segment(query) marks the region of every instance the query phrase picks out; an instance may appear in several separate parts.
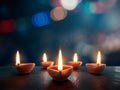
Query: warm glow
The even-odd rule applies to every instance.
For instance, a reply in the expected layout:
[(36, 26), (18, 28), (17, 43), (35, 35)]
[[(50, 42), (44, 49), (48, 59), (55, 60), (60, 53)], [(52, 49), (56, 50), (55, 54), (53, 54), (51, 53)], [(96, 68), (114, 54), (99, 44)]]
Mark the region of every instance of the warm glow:
[(20, 58), (19, 51), (17, 51), (16, 56), (16, 65), (20, 64)]
[(74, 62), (77, 62), (78, 61), (78, 57), (77, 53), (75, 53), (73, 58)]
[(79, 0), (61, 0), (61, 4), (64, 8), (68, 10), (72, 10), (76, 8), (79, 3)]
[(59, 71), (63, 70), (62, 58), (62, 54), (61, 50), (59, 50), (58, 63), (58, 70), (61, 70)]
[(47, 56), (45, 52), (43, 55), (43, 61), (46, 62), (47, 62)]
[(64, 19), (67, 15), (67, 11), (63, 8), (61, 7), (57, 7), (53, 9), (50, 14), (51, 14), (51, 18), (55, 21), (59, 21)]
[(97, 60), (96, 64), (97, 62), (97, 64), (101, 64), (101, 53), (102, 52), (98, 51)]

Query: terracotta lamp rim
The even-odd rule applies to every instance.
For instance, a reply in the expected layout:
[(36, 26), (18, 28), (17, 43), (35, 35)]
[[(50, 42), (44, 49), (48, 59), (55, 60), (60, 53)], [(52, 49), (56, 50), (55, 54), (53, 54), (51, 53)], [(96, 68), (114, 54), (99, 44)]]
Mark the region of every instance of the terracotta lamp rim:
[(73, 70), (73, 67), (69, 65), (63, 65), (63, 70), (58, 70), (58, 66), (56, 65), (54, 66), (49, 66), (47, 69), (49, 74), (53, 79), (54, 80), (59, 81), (63, 81), (67, 80), (67, 79), (71, 74)]
[(101, 64), (91, 63), (93, 64), (90, 63), (88, 64), (86, 64), (86, 69), (87, 67), (88, 72), (95, 74), (99, 74), (105, 69), (106, 65), (107, 64)]
[[(56, 70), (58, 71), (57, 67), (59, 66), (57, 65), (53, 65), (55, 66), (51, 66), (47, 67), (47, 69), (51, 69)], [(73, 66), (67, 65), (63, 65), (63, 72), (65, 69), (72, 68), (73, 68)]]
[(21, 65), (19, 66), (24, 65), (22, 66), (27, 65), (35, 65), (35, 63), (22, 63), (15, 65), (17, 66)]
[(107, 65), (102, 63), (101, 64), (93, 63), (88, 63), (85, 65), (92, 65), (90, 66), (95, 65)]

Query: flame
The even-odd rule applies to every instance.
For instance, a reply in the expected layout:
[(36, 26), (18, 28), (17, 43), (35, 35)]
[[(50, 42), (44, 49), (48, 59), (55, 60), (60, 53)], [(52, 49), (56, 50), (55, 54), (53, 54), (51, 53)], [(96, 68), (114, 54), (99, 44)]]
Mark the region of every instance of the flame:
[(102, 52), (98, 51), (97, 60), (96, 64), (97, 62), (97, 64), (101, 64), (101, 53)]
[(59, 71), (63, 70), (62, 58), (62, 54), (61, 50), (59, 50), (58, 63), (58, 70), (61, 70)]
[(77, 53), (75, 53), (73, 58), (74, 62), (77, 62), (78, 61), (78, 57)]
[(43, 61), (46, 62), (47, 62), (47, 56), (45, 52), (43, 55)]
[(19, 51), (17, 51), (16, 56), (16, 65), (20, 64), (20, 58)]

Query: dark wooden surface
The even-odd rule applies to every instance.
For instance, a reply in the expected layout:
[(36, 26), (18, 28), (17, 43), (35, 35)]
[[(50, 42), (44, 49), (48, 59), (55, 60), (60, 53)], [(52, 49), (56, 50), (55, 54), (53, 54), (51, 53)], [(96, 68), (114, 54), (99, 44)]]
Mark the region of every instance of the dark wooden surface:
[(44, 70), (40, 67), (35, 67), (31, 74), (25, 75), (19, 75), (15, 67), (8, 66), (6, 67), (0, 67), (0, 90), (120, 90), (120, 67), (107, 67), (101, 75), (96, 75), (90, 74), (86, 71), (85, 67), (81, 67), (79, 70), (73, 71), (73, 72), (70, 77), (69, 77), (67, 81), (63, 82), (59, 82), (53, 81), (51, 77), (49, 75), (46, 70)]

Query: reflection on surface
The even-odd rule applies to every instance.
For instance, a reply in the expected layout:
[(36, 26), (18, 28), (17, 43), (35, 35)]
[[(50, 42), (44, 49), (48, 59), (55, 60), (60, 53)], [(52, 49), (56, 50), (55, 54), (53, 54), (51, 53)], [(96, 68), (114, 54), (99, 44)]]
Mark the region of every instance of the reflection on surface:
[[(83, 81), (78, 83), (81, 84), (81, 87), (79, 86), (78, 88), (84, 88), (86, 90), (113, 90), (113, 88), (117, 88), (112, 84), (112, 78), (108, 76), (105, 76), (101, 74), (102, 75), (98, 75), (90, 74), (89, 73), (87, 74), (82, 75), (82, 80), (80, 81)], [(87, 88), (86, 86), (87, 84)]]
[(49, 75), (46, 69), (42, 69), (44, 70), (40, 70), (42, 71), (41, 75), (43, 84), (48, 84), (48, 82), (52, 79)]
[[(1, 88), (5, 88), (6, 87), (10, 89), (11, 88), (11, 90), (14, 88), (14, 90), (17, 90), (18, 89), (19, 90), (21, 88), (21, 89), (24, 88), (25, 84), (28, 83), (28, 81), (30, 79), (30, 75), (28, 74), (27, 75), (17, 75), (17, 76), (11, 76), (6, 78), (5, 80), (4, 79), (2, 85), (0, 84), (1, 86), (0, 86), (1, 87), (0, 90), (3, 90), (3, 89), (1, 89)], [(1, 87), (2, 86), (2, 87)], [(19, 89), (18, 88), (19, 88)]]
[(64, 82), (59, 82), (52, 80), (46, 85), (46, 89), (44, 90), (73, 90), (75, 88), (73, 84), (70, 80), (62, 81)]
[(69, 80), (59, 82), (57, 81), (52, 80), (52, 79), (48, 73), (46, 69), (42, 69), (41, 72), (41, 77), (42, 81), (41, 81), (45, 86), (45, 90), (61, 90), (70, 89), (70, 90), (74, 89), (74, 84)]
[(120, 81), (119, 76), (120, 78), (120, 74), (117, 72), (118, 74), (113, 73), (113, 76), (107, 69), (108, 73), (107, 71), (108, 74), (103, 73), (99, 75), (90, 74), (84, 71), (79, 70), (77, 71), (73, 71), (73, 73), (72, 73), (70, 78), (69, 79), (72, 83), (73, 81), (73, 85), (77, 88), (75, 89), (84, 90), (82, 89), (87, 90), (111, 90), (116, 89), (114, 90), (119, 90), (119, 88), (120, 84), (119, 86)]
[(72, 73), (70, 78), (69, 78), (77, 88), (77, 85), (78, 87), (79, 81), (80, 74), (78, 70), (74, 70)]
[[(103, 80), (105, 79), (99, 76), (94, 76), (90, 75), (89, 77), (88, 75), (88, 82), (91, 86), (93, 89), (98, 90), (103, 90), (104, 85)], [(89, 82), (89, 80), (90, 80), (90, 81)], [(94, 86), (94, 87), (93, 88), (93, 86)]]
[(115, 68), (115, 72), (120, 72), (120, 67), (115, 67), (114, 70)]
[(119, 74), (114, 74), (113, 77), (114, 77), (113, 80), (113, 84), (118, 85), (120, 84), (120, 67), (116, 67), (115, 66), (114, 71), (118, 73)]
[(53, 81), (52, 79), (47, 72), (47, 70), (40, 70), (40, 67), (36, 68), (35, 68), (34, 72), (27, 75), (16, 75), (16, 73), (15, 68), (6, 67), (4, 68), (0, 68), (0, 90), (35, 90), (33, 89), (38, 90), (120, 90), (120, 72), (116, 71), (116, 68), (118, 69), (120, 68), (115, 67), (106, 67), (105, 72), (99, 75), (90, 74), (83, 69), (84, 70), (79, 69), (77, 72), (77, 70), (72, 73), (70, 77), (66, 81), (62, 82)]

